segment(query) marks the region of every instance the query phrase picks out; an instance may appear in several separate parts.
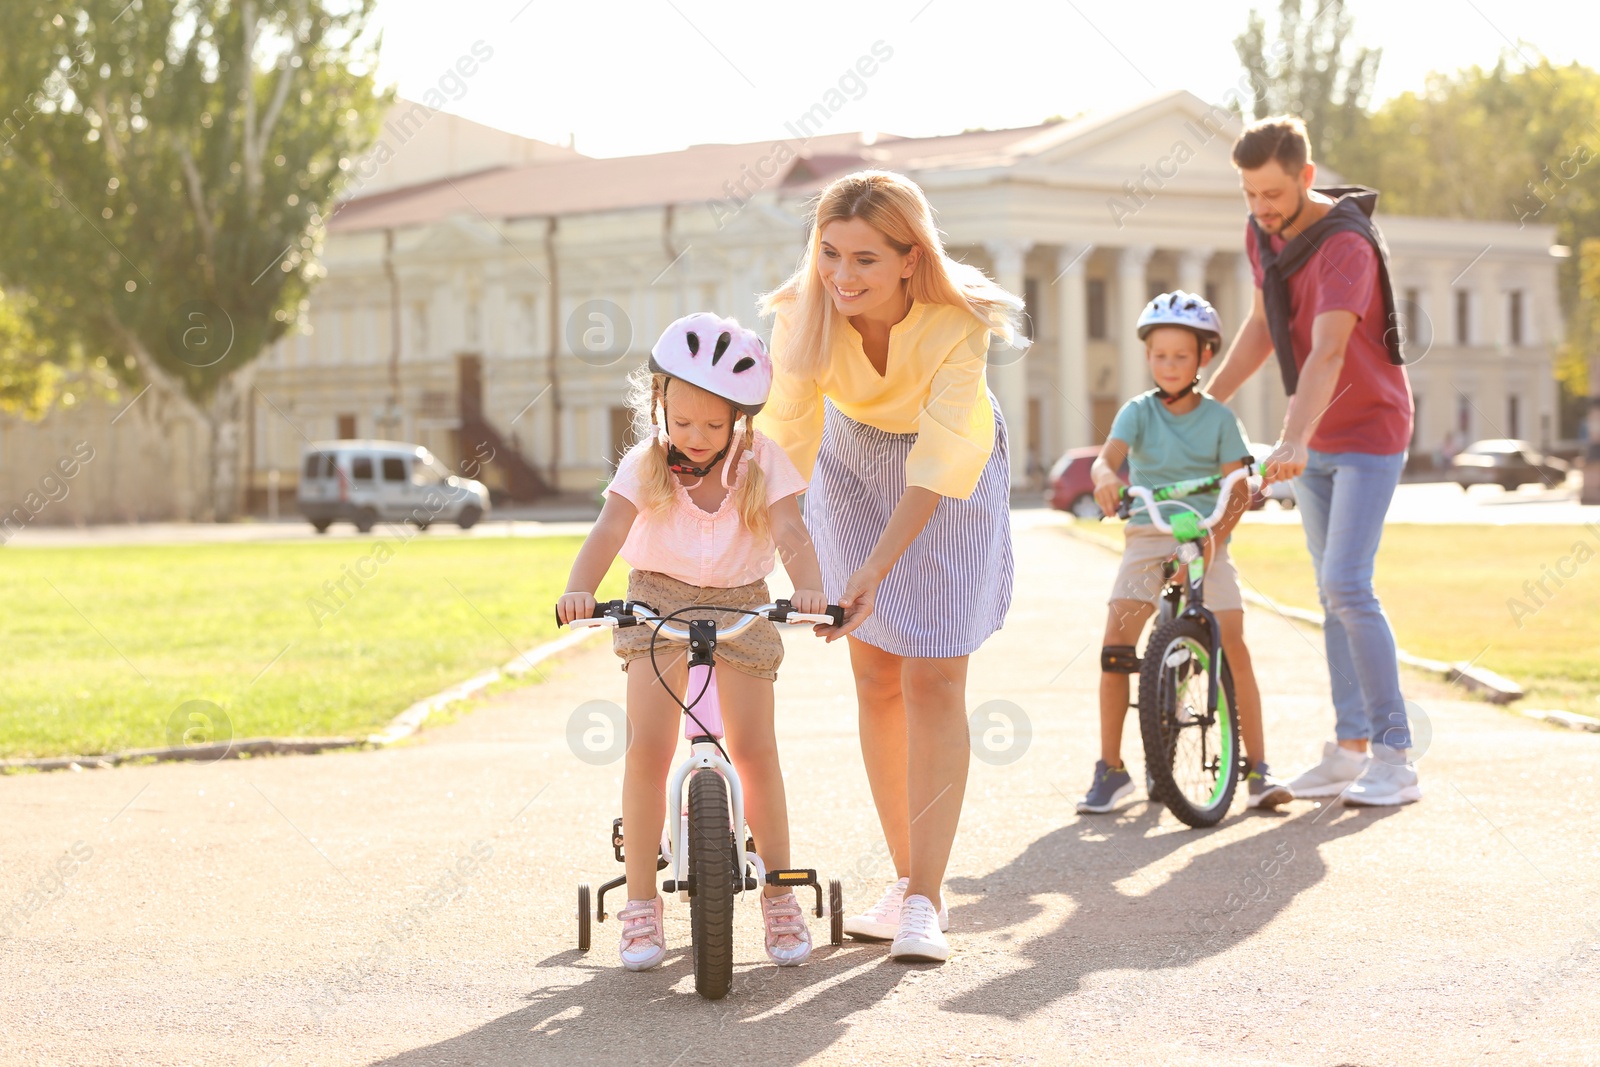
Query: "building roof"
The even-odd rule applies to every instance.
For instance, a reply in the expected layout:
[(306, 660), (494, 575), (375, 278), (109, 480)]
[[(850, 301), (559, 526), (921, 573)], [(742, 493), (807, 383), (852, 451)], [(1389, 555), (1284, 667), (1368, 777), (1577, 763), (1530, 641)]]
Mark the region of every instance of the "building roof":
[(854, 132), (812, 137), (802, 142), (778, 140), (738, 144), (704, 144), (673, 152), (614, 158), (593, 158), (493, 169), (345, 201), (330, 218), (329, 229), (336, 233), (425, 225), (462, 212), (498, 219), (608, 211), (683, 203), (701, 204), (767, 188), (806, 193), (840, 174), (867, 167), (914, 171), (990, 161), (1061, 123), (929, 137), (905, 137)]

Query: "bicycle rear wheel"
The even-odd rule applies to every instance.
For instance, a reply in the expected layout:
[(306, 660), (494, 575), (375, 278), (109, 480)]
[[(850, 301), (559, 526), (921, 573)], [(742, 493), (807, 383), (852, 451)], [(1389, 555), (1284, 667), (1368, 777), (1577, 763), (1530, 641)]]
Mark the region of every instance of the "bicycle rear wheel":
[(1146, 647), (1140, 673), (1139, 696), (1140, 721), (1148, 775), (1153, 784), (1151, 798), (1165, 804), (1181, 821), (1193, 827), (1212, 827), (1228, 812), (1237, 786), (1239, 734), (1231, 675), (1225, 660), (1219, 666), (1220, 693), (1216, 712), (1207, 711), (1211, 637), (1203, 622), (1193, 617), (1178, 617), (1157, 628)]
[(693, 943), (693, 962), (696, 990), (705, 998), (715, 1000), (727, 995), (732, 977), (734, 885), (736, 854), (730, 823), (730, 811), (725, 780), (712, 770), (699, 770), (690, 777), (687, 860), (693, 888), (690, 897), (691, 934)]

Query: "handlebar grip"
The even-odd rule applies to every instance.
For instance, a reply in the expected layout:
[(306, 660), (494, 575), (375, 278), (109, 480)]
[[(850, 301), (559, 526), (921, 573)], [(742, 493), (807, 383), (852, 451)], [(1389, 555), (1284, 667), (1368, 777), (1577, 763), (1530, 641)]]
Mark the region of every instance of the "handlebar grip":
[(837, 605), (829, 604), (826, 609), (826, 613), (833, 619), (833, 626), (843, 626), (845, 614), (843, 609)]

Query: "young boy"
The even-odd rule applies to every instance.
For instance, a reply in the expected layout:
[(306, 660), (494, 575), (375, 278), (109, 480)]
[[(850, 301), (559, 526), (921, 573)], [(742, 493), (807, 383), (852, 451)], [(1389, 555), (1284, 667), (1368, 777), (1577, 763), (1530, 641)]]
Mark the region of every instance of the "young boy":
[[(1220, 321), (1208, 301), (1180, 290), (1154, 298), (1138, 318), (1138, 336), (1145, 341), (1148, 367), (1158, 387), (1128, 401), (1116, 416), (1109, 437), (1091, 470), (1096, 499), (1107, 516), (1116, 512), (1120, 482), (1116, 472), (1127, 458), (1131, 484), (1151, 487), (1238, 470), (1249, 453), (1241, 423), (1226, 406), (1196, 390), (1200, 372), (1221, 344)], [(1111, 594), (1102, 657), (1100, 692), (1101, 752), (1090, 789), (1076, 809), (1081, 813), (1110, 813), (1130, 798), (1135, 786), (1121, 758), (1121, 738), (1129, 702), (1129, 674), (1138, 672), (1136, 645), (1163, 586), (1162, 563), (1174, 553), (1174, 539), (1156, 529), (1141, 510), (1126, 525), (1123, 560)], [(1288, 786), (1270, 775), (1265, 758), (1259, 692), (1243, 636), (1243, 611), (1237, 573), (1227, 551), (1227, 539), (1246, 507), (1250, 493), (1243, 483), (1236, 485), (1229, 508), (1204, 543), (1206, 602), (1220, 625), (1224, 656), (1232, 674), (1244, 747), (1252, 770), (1247, 778), (1249, 807), (1276, 807), (1294, 798)], [(1195, 509), (1208, 516), (1216, 502), (1215, 493), (1184, 498)]]

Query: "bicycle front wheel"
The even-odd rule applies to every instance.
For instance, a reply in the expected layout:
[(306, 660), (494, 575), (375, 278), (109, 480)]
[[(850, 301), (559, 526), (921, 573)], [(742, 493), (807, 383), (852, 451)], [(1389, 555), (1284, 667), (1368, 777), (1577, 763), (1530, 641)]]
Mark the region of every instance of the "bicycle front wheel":
[(1239, 738), (1232, 679), (1225, 660), (1219, 666), (1220, 693), (1216, 712), (1208, 712), (1209, 671), (1212, 653), (1212, 637), (1199, 618), (1179, 617), (1159, 626), (1150, 639), (1141, 666), (1139, 690), (1140, 722), (1148, 775), (1153, 784), (1151, 798), (1166, 805), (1182, 822), (1192, 827), (1212, 827), (1228, 812), (1237, 786)]
[(728, 993), (732, 974), (734, 885), (736, 854), (730, 823), (730, 812), (726, 782), (713, 770), (697, 770), (690, 779), (687, 858), (693, 887), (690, 897), (691, 930), (696, 991), (709, 1000), (720, 999)]

